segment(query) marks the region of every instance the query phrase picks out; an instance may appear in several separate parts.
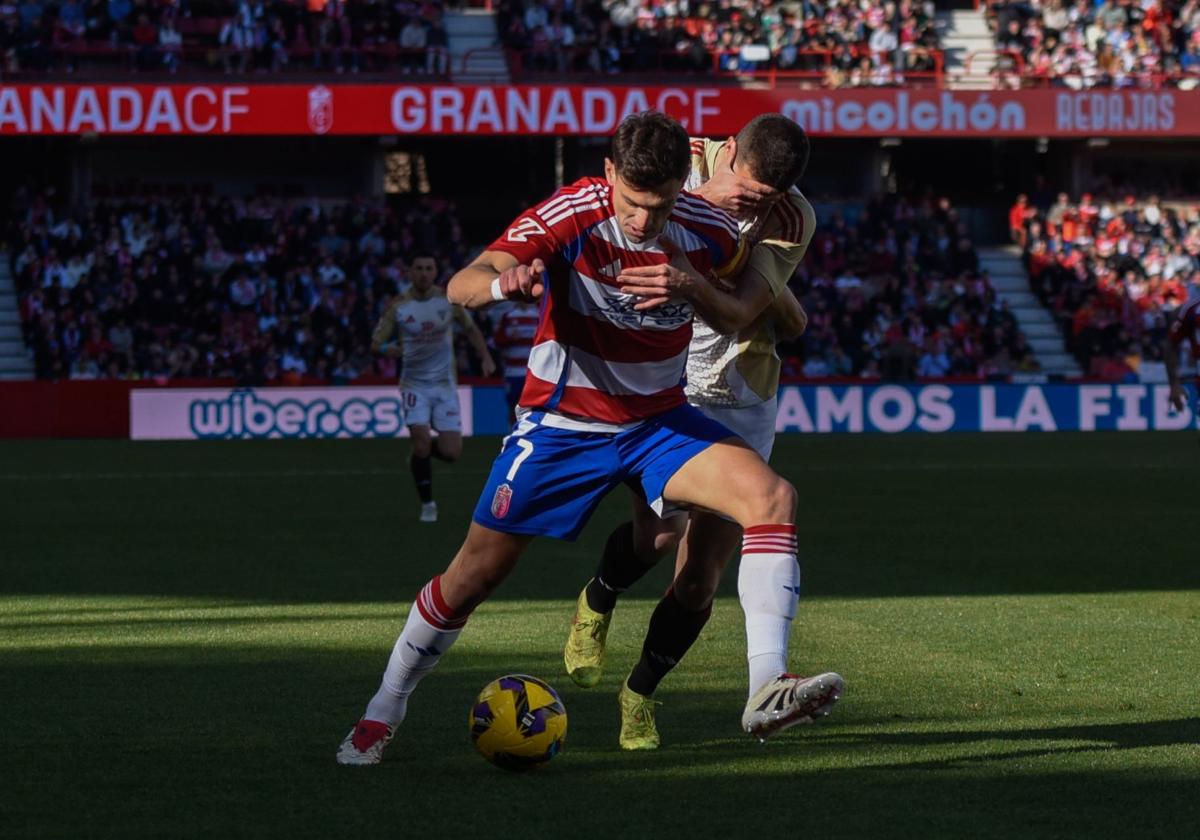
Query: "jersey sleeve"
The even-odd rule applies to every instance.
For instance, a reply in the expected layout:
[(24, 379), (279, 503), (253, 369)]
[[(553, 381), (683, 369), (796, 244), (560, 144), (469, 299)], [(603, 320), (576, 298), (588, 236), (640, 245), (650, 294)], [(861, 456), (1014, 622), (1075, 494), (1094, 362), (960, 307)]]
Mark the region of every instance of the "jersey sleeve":
[(761, 276), (777, 297), (787, 286), (796, 269), (805, 256), (815, 229), (815, 213), (806, 199), (787, 197), (787, 205), (781, 205), (772, 212), (779, 218), (777, 224), (769, 226), (763, 239), (751, 247), (747, 268)]
[(750, 249), (749, 244), (744, 237), (738, 236), (729, 243), (726, 249), (721, 249), (714, 257), (714, 272), (718, 278), (724, 279), (736, 276), (747, 264), (749, 257)]
[(526, 265), (538, 257), (547, 262), (562, 250), (564, 245), (575, 238), (577, 210), (589, 204), (588, 186), (581, 187), (579, 182), (558, 190), (552, 196), (523, 213), (489, 246), (488, 250), (498, 251), (512, 255), (521, 264)]

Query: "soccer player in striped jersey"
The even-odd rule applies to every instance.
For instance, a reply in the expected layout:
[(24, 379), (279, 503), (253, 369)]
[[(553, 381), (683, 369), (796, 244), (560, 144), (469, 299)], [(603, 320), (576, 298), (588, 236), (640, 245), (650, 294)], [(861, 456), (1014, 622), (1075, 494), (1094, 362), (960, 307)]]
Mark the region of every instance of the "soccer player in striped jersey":
[[(810, 146), (802, 128), (780, 114), (767, 114), (750, 121), (737, 136), (718, 142), (694, 138), (688, 187), (734, 214), (752, 246), (749, 263), (735, 289), (710, 321), (696, 320), (687, 368), (688, 401), (741, 436), (767, 461), (773, 446), (780, 365), (775, 350), (776, 340), (801, 334), (807, 317), (787, 286), (816, 228), (814, 210), (796, 186), (807, 164)], [(696, 601), (712, 601), (724, 565), (743, 542), (738, 587), (746, 622), (749, 693), (741, 724), (750, 735), (763, 738), (827, 713), (844, 689), (842, 677), (831, 672), (803, 678), (786, 672), (788, 641), (800, 591), (800, 571), (794, 555), (779, 556), (777, 536), (747, 533), (726, 518), (699, 511), (664, 522), (635, 500), (633, 521), (617, 527), (608, 540), (598, 570), (580, 594), (563, 657), (568, 672), (584, 688), (598, 683), (603, 669), (605, 639), (618, 596), (665, 554), (676, 550), (675, 588), (689, 590)], [(627, 269), (619, 279), (631, 290), (652, 300), (677, 295), (712, 295), (713, 289), (680, 258), (654, 269)], [(647, 697), (679, 657), (667, 662), (648, 643), (626, 684)], [(660, 742), (653, 723), (623, 715), (620, 743), (626, 749), (652, 749)]]
[(494, 323), (493, 342), (500, 354), (507, 388), (507, 397), (511, 415), (510, 420), (515, 419), (515, 412), (524, 386), (529, 357), (537, 331), (539, 319), (538, 305), (529, 302), (514, 301), (504, 304)]
[[(411, 259), (409, 271), (410, 289), (392, 299), (373, 331), (372, 346), (373, 351), (401, 360), (402, 369), (400, 384), (404, 421), (410, 432), (410, 466), (421, 503), (420, 522), (437, 522), (437, 505), (433, 498), (432, 475), (432, 457), (450, 464), (462, 454), (461, 417), (457, 389), (453, 337), (455, 324), (462, 329), (480, 360), (483, 376), (491, 376), (495, 371), (495, 365), (481, 332), (464, 310), (449, 303), (444, 288), (436, 285), (437, 265), (433, 255), (417, 254)], [(435, 445), (430, 429), (439, 432)]]
[(1183, 387), (1179, 368), (1181, 346), (1185, 341), (1189, 346), (1193, 362), (1197, 370), (1196, 388), (1198, 397), (1195, 407), (1196, 416), (1200, 419), (1200, 286), (1196, 286), (1191, 301), (1179, 309), (1169, 329), (1164, 354), (1170, 389), (1169, 402), (1176, 411), (1183, 411), (1186, 406), (1186, 392)]
[[(795, 489), (729, 430), (686, 403), (683, 384), (694, 307), (682, 299), (639, 308), (637, 297), (620, 290), (617, 279), (626, 267), (663, 265), (669, 258), (659, 239), (666, 234), (699, 272), (728, 278), (740, 272), (747, 256), (734, 219), (699, 198), (681, 191), (689, 171), (689, 140), (681, 125), (660, 113), (648, 112), (627, 117), (617, 130), (603, 179), (583, 178), (520, 216), (475, 262), (451, 279), (450, 300), (475, 309), (503, 299), (541, 300), (540, 323), (531, 352), (519, 419), (493, 465), (463, 545), (446, 570), (423, 588), (392, 651), (381, 685), (360, 720), (343, 741), (336, 758), (343, 764), (377, 764), (417, 685), (455, 641), (472, 612), (511, 572), (529, 542), (538, 535), (575, 539), (603, 497), (620, 484), (634, 485), (656, 512), (673, 505), (702, 507), (731, 517), (779, 557), (794, 557)], [(665, 653), (691, 644), (707, 619), (710, 604), (692, 602), (686, 593), (669, 591), (656, 607), (650, 642)], [(652, 716), (652, 700), (629, 698), (640, 714)]]

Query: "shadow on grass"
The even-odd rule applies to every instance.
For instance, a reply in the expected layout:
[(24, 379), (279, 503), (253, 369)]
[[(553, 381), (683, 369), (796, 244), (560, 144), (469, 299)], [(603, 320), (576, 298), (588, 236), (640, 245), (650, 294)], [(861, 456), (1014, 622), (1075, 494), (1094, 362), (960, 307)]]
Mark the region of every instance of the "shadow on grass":
[[(385, 763), (377, 768), (338, 768), (333, 752), (376, 685), (386, 650), (311, 650), (265, 647), (61, 649), (0, 655), (0, 703), (7, 721), (5, 749), (12, 760), (0, 763), (0, 832), (7, 838), (42, 836), (229, 836), (336, 837), (363, 835), (444, 836), (574, 832), (588, 836), (719, 837), (794, 835), (889, 837), (1096, 836), (1101, 833), (1145, 837), (1148, 819), (1165, 835), (1192, 836), (1199, 817), (1194, 763), (1173, 776), (1144, 769), (1097, 769), (1087, 755), (1099, 741), (1126, 750), (1195, 744), (1200, 728), (1197, 718), (1008, 731), (860, 732), (851, 712), (760, 746), (735, 732), (741, 692), (663, 690), (660, 723), (665, 747), (656, 753), (625, 754), (617, 748), (616, 677), (587, 692), (562, 677), (556, 654), (481, 654), (457, 657), (423, 683)], [(537, 673), (559, 688), (570, 717), (566, 751), (539, 772), (518, 777), (493, 769), (472, 753), (467, 734), (468, 711), (477, 690), (500, 673)], [(995, 742), (1057, 742), (1016, 752), (994, 752)], [(1030, 764), (1034, 756), (1052, 757), (1053, 763)]]

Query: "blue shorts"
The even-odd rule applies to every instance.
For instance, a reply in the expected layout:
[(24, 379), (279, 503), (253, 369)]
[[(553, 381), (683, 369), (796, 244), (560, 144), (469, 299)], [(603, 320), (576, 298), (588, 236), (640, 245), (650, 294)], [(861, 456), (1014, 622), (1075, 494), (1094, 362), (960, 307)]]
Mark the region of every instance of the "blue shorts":
[(621, 433), (600, 433), (563, 429), (543, 424), (544, 412), (532, 412), (519, 422), (503, 444), (474, 513), (474, 521), (490, 529), (506, 533), (550, 536), (568, 540), (575, 540), (602, 499), (619, 484), (628, 483), (639, 489), (656, 512), (662, 514), (664, 488), (672, 476), (689, 460), (715, 443), (735, 436), (727, 428), (689, 405), (683, 405)]

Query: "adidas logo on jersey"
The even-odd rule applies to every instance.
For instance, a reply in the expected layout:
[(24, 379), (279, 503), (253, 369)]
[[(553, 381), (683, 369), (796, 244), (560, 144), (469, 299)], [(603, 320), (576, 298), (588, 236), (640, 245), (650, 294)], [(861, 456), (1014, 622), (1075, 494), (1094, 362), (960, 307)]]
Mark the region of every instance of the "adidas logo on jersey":
[(618, 259), (601, 268), (599, 272), (600, 274), (615, 279), (620, 274), (622, 266), (621, 261)]

